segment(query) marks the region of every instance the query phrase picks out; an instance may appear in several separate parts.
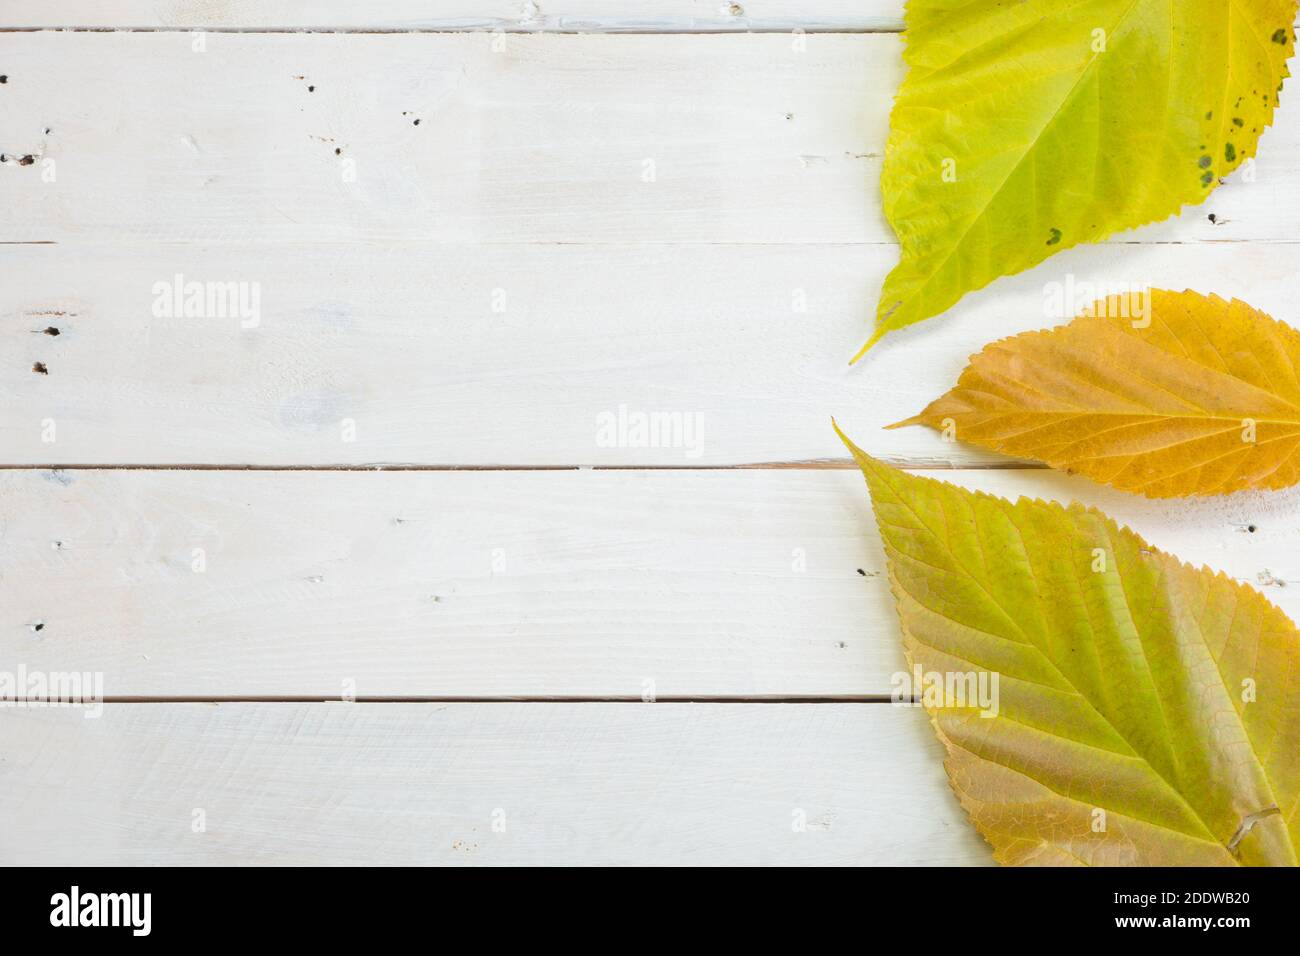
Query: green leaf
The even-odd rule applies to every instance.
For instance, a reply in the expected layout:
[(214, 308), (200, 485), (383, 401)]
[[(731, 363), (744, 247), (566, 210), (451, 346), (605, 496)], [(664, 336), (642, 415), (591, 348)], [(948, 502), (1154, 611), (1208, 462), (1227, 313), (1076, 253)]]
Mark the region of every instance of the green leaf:
[(1259, 137), (1270, 122), (1293, 47), (1297, 0), (1025, 0), (1007, 4), (964, 0), (909, 0), (905, 56), (909, 70), (895, 101), (882, 176), (883, 208), (901, 243), (901, 262), (887, 278), (878, 304), (875, 334), (863, 351), (886, 333), (943, 312), (972, 290), (1035, 265), (1058, 251), (1176, 214), (1182, 206), (1201, 202), (1223, 177), (1255, 153)]
[[(1182, 564), (1096, 510), (1021, 499), (1016, 503), (892, 469), (864, 454), (841, 434), (866, 477), (884, 545), (909, 663), (955, 691), (925, 704), (947, 753), (946, 770), (959, 799), (1002, 863), (1050, 865), (1296, 865), (1300, 833), (1300, 634), (1288, 618), (1255, 591), (1220, 574)], [(992, 707), (954, 692), (977, 677), (996, 689)]]

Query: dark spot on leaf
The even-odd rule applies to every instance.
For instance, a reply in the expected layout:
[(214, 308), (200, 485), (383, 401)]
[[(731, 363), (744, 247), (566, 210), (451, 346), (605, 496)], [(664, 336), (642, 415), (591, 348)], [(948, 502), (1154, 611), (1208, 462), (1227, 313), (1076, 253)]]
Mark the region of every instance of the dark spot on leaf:
[(1213, 114), (1212, 111), (1208, 111), (1205, 115), (1205, 119), (1208, 120), (1212, 119)]
[(1046, 244), (1050, 246), (1058, 244), (1062, 238), (1062, 234), (1060, 230), (1054, 227), (1050, 229), (1050, 238), (1048, 239)]
[(1272, 42), (1282, 45), (1287, 44), (1287, 32), (1285, 28), (1279, 28), (1271, 35)]
[(1213, 181), (1214, 177), (1212, 171), (1207, 171), (1201, 176), (1201, 181), (1204, 186), (1209, 186)]
[(1230, 142), (1225, 145), (1225, 159), (1230, 163), (1234, 161), (1236, 157), (1236, 151), (1233, 143)]
[(1201, 169), (1205, 169), (1209, 168), (1212, 162), (1212, 158), (1208, 155), (1203, 155), (1198, 159), (1198, 164)]

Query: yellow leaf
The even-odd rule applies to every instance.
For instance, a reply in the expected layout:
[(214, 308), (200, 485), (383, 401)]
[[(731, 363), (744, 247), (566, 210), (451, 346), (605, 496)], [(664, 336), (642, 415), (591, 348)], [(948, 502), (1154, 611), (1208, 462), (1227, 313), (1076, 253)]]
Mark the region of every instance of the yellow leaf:
[(1275, 489), (1300, 482), (1300, 332), (1237, 300), (1154, 290), (1102, 300), (1068, 325), (993, 342), (972, 358), (956, 385), (915, 417), (888, 427), (925, 423), (955, 438), (1087, 476), (1102, 483), (1155, 498), (1226, 493), (1244, 489)]
[(1192, 567), (1158, 550), (1096, 510), (1023, 499), (1014, 502), (894, 470), (864, 454), (844, 438), (866, 477), (885, 550), (907, 656), (937, 734), (947, 750), (946, 769), (954, 791), (1001, 863), (1021, 865), (1296, 865), (1300, 831), (1300, 633), (1285, 615), (1256, 592), (1218, 573)]
[(1294, 44), (1295, 0), (908, 0), (904, 55), (908, 71), (894, 102), (881, 180), (884, 213), (900, 239), (901, 259), (882, 287), (871, 344), (889, 332), (944, 312), (966, 294), (1004, 275), (1016, 274), (1073, 245), (1096, 242), (1125, 229), (1168, 218), (1188, 204), (1199, 203), (1254, 152), (1272, 118)]

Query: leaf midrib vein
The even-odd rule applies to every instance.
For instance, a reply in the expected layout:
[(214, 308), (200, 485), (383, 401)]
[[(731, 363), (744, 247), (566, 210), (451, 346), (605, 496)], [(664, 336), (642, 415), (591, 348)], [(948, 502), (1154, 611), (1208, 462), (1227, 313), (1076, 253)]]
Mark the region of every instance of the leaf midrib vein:
[[(929, 273), (909, 298), (915, 296), (916, 292), (926, 289), (962, 246), (975, 227), (984, 220), (994, 202), (1024, 163), (1033, 153), (1043, 135), (1056, 121), (1066, 107), (1074, 98), (1083, 82), (1091, 73), (1100, 55), (1100, 51), (1094, 51), (1081, 70), (1077, 78), (1046, 122), (1039, 128), (1021, 156), (994, 190), (952, 245), (943, 259)], [(1132, 13), (1134, 9), (1142, 0), (1133, 0), (1105, 33), (1108, 38)]]
[[(953, 555), (954, 562), (959, 570), (963, 573), (981, 589), (1024, 639), (1024, 644), (1039, 654), (1052, 670), (1056, 672), (1065, 684), (1075, 691), (1088, 706), (1115, 734), (1119, 739), (1123, 740), (1150, 769), (1155, 778), (1161, 781), (1201, 822), (1210, 838), (1214, 840), (1214, 834), (1199, 812), (1187, 799), (1133, 744), (1121, 730), (1106, 716), (1096, 706), (1058, 666), (1024, 631), (979, 578), (971, 574)], [(910, 503), (890, 487), (895, 498), (904, 506), (930, 535), (935, 536), (933, 532)], [(1028, 557), (1028, 551), (1021, 527), (1013, 520), (1009, 520), (1010, 524), (1016, 531), (1021, 543), (1021, 551)], [(1035, 590), (1041, 593), (1041, 586), (1034, 575)], [(1029, 574), (1033, 575), (1032, 563)], [(1131, 608), (1130, 606), (1130, 620), (1132, 621)], [(1128, 599), (1125, 592), (1126, 604)], [(908, 592), (915, 600), (915, 596)], [(1008, 518), (1014, 517), (1008, 514)]]
[[(1123, 818), (1134, 820), (1135, 822), (1165, 830), (1227, 852), (1223, 844), (1212, 838), (1206, 839), (1185, 831), (1173, 828), (1155, 821), (1133, 816), (1120, 810), (1098, 804), (1092, 804), (1063, 793), (1025, 772), (982, 754), (952, 739), (948, 734), (944, 732), (944, 739), (951, 746), (967, 753), (976, 759), (985, 760), (1022, 777), (1042, 787), (1049, 792), (1064, 800), (1088, 806), (1097, 806)], [(1040, 842), (1048, 842), (1040, 838)]]

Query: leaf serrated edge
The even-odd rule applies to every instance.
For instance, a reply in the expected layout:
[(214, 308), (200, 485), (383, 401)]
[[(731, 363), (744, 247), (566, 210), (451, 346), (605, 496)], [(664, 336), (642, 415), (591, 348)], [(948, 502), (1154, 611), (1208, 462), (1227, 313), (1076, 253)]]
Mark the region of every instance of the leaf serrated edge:
[[(1250, 149), (1238, 151), (1236, 159), (1225, 171), (1224, 176), (1230, 175), (1256, 155), (1265, 132), (1274, 125), (1276, 112), (1281, 106), (1285, 80), (1292, 76), (1288, 65), (1294, 55), (1297, 36), (1295, 21), (1300, 14), (1300, 0), (1291, 3), (1291, 26), (1287, 28), (1287, 40), (1277, 89), (1273, 91), (1272, 103), (1263, 124)], [(1090, 242), (1080, 239), (1058, 246), (1050, 257), (1081, 244), (1099, 244), (1110, 236), (1138, 229), (1179, 216), (1188, 208), (1201, 205), (1221, 184), (1222, 177), (1216, 177), (1214, 184), (1199, 200), (1183, 203), (1164, 217), (1155, 217), (1109, 233), (1101, 239)], [(906, 0), (904, 8), (904, 60), (908, 70), (893, 98), (890, 111), (890, 131), (881, 168), (882, 183), (894, 139), (894, 117), (903, 88), (915, 67), (908, 57), (908, 20), (914, 0)], [(850, 366), (855, 364), (890, 332), (902, 330), (887, 325), (888, 318), (902, 305), (902, 301), (895, 303), (883, 316), (879, 314), (879, 298), (873, 332), (866, 342), (849, 361)], [(968, 289), (948, 308), (909, 325), (944, 316), (964, 299), (998, 281), (1030, 270), (1042, 265), (1046, 259), (1016, 271), (997, 276), (980, 285)], [(897, 240), (897, 231), (886, 214), (886, 218)], [(900, 264), (902, 248), (900, 239)]]
[[(1290, 623), (1295, 634), (1300, 632), (1287, 614), (1260, 591), (1218, 569), (1203, 564), (1198, 567), (1149, 543), (1143, 536), (1127, 525), (1123, 525), (1098, 508), (1072, 500), (1069, 505), (1022, 495), (1013, 500), (978, 489), (968, 489), (954, 483), (923, 475), (904, 475), (911, 480), (944, 486), (975, 498), (1019, 506), (1041, 506), (1066, 513), (1085, 514), (1098, 518), (1109, 534), (1130, 538), (1141, 551), (1168, 562), (1176, 568), (1204, 575), (1231, 588), (1253, 594), (1283, 619)], [(1006, 866), (1010, 850), (999, 849), (975, 821), (975, 801), (958, 789), (952, 770), (955, 751), (970, 752), (954, 744), (939, 724), (936, 712), (925, 706), (927, 717), (936, 736), (945, 748), (944, 770), (947, 783), (976, 831), (990, 847), (996, 862)], [(832, 418), (833, 428), (864, 473), (869, 469), (883, 480), (882, 468), (904, 474), (868, 455), (852, 442)], [(896, 609), (902, 596), (914, 597), (897, 582), (893, 560), (889, 556), (883, 527), (869, 486), (872, 505), (873, 519), (885, 550), (887, 576)], [(912, 644), (919, 643), (899, 617), (904, 655), (910, 668), (915, 667)], [(1238, 828), (1228, 844), (1218, 843), (1212, 844), (1227, 851), (1229, 859), (1241, 865), (1232, 849), (1251, 827)], [(1139, 823), (1147, 823), (1121, 811), (1103, 808), (1116, 816)], [(1263, 763), (1251, 742), (1252, 755), (1262, 768)], [(1062, 850), (1083, 865), (1092, 865)], [(1251, 816), (1268, 815), (1268, 808)], [(1250, 739), (1243, 724), (1242, 731), (1248, 743)], [(1286, 837), (1291, 842), (1290, 828), (1286, 827)]]
[[(1115, 322), (1114, 317), (1105, 312), (1097, 313), (1095, 307), (1109, 300), (1109, 296), (1093, 302), (1068, 321), (1052, 327), (1019, 332), (991, 341), (967, 357), (966, 363), (952, 387), (931, 401), (918, 413), (905, 419), (883, 426), (884, 430), (921, 426), (939, 430), (924, 418), (935, 405), (953, 391), (967, 384), (969, 376), (975, 375), (974, 362), (985, 354), (1020, 340), (1057, 334), (1084, 320), (1091, 319), (1101, 322)], [(1279, 330), (1282, 336), (1294, 336), (1300, 344), (1300, 329), (1269, 314), (1234, 296), (1226, 299), (1214, 292), (1204, 293), (1188, 288), (1179, 291), (1149, 287), (1142, 293), (1149, 297), (1158, 293), (1180, 298), (1191, 296), (1231, 309), (1235, 305), (1243, 306), (1262, 325)], [(1146, 485), (1136, 488), (1123, 488), (1110, 482), (1084, 475), (1088, 480), (1154, 501), (1162, 501), (1174, 498), (1215, 498), (1261, 491), (1276, 491), (1290, 486), (1282, 484), (1266, 484), (1227, 490), (1196, 490), (1180, 495), (1153, 494)], [(977, 447), (986, 448), (1015, 460), (1039, 462), (1060, 473), (1072, 475), (1080, 474), (1066, 463), (1044, 458), (1023, 458), (1009, 454), (982, 442), (973, 442)], [(1287, 421), (1280, 419), (1260, 419), (1275, 423)], [(1226, 372), (1216, 372), (1221, 375), (1240, 380)], [(1153, 416), (1148, 417), (1168, 419), (1172, 416)]]

